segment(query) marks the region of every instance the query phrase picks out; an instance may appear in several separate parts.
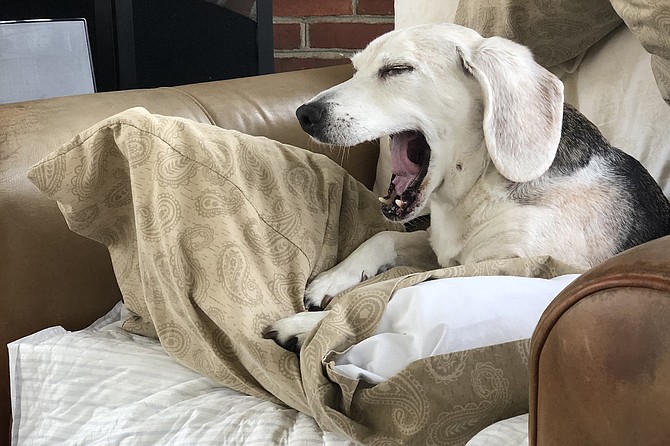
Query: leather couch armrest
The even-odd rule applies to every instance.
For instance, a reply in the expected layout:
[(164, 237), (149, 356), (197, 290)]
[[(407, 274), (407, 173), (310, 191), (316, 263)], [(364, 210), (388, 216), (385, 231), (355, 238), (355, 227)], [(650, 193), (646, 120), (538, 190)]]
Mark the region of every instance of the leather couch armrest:
[(592, 269), (576, 280), (557, 297), (542, 315), (531, 342), (529, 440), (531, 445), (547, 446), (628, 445), (670, 445), (670, 305), (670, 235), (624, 252)]

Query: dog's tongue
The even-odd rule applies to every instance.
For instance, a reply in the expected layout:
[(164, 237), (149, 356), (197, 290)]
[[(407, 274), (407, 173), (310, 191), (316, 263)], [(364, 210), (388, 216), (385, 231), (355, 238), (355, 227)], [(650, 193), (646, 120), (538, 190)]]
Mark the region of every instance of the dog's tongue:
[(420, 172), (421, 166), (411, 161), (408, 156), (408, 149), (411, 142), (421, 137), (420, 134), (414, 131), (408, 131), (396, 134), (391, 138), (390, 143), (391, 158), (392, 168), (392, 172), (395, 176), (392, 181), (395, 188), (395, 195), (401, 195), (417, 176)]

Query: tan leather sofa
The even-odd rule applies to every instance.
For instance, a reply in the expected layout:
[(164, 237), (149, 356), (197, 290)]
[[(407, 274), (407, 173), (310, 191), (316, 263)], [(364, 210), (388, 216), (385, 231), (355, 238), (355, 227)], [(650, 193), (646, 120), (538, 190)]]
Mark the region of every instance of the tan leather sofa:
[[(155, 113), (180, 116), (267, 137), (323, 153), (337, 161), (368, 187), (373, 187), (378, 149), (377, 144), (366, 144), (346, 154), (317, 146), (302, 132), (294, 116), (295, 108), (319, 91), (352, 75), (348, 66), (330, 68), (170, 88), (115, 92), (0, 105), (0, 344), (4, 344), (49, 326), (61, 325), (70, 330), (81, 329), (109, 310), (120, 298), (106, 248), (69, 231), (55, 203), (42, 196), (24, 176), (28, 167), (95, 122), (133, 106), (142, 106)], [(598, 267), (574, 283), (548, 309), (534, 335), (531, 363), (531, 444), (550, 445), (670, 444), (667, 423), (670, 411), (670, 237), (632, 250)], [(0, 439), (7, 442), (10, 419), (7, 350), (0, 355)]]

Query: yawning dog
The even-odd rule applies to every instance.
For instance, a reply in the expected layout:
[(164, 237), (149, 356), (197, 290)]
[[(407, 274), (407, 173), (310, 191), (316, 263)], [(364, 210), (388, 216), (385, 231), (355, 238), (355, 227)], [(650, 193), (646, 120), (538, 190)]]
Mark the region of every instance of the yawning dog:
[[(428, 210), (431, 216), (431, 230), (405, 233), (384, 231), (367, 240), (343, 262), (316, 277), (305, 290), (305, 304), (308, 309), (323, 308), (336, 294), (395, 265), (442, 267), (494, 259), (548, 255), (575, 266), (590, 267), (625, 249), (670, 233), (670, 204), (658, 185), (640, 163), (607, 142), (595, 126), (574, 108), (564, 103), (562, 82), (534, 61), (529, 49), (501, 37), (484, 38), (471, 29), (449, 24), (405, 28), (381, 36), (352, 58), (355, 74), (350, 80), (324, 91), (298, 109), (297, 115), (303, 129), (318, 141), (346, 147), (390, 135), (392, 174), (387, 196), (380, 197), (382, 213), (391, 220), (405, 222)], [(327, 312), (304, 312), (272, 324), (263, 334), (286, 348), (298, 351), (307, 334)]]

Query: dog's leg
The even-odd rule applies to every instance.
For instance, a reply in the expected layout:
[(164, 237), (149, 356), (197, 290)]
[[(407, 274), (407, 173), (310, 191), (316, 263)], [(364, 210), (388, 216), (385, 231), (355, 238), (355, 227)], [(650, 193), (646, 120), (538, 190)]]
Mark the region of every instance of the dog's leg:
[(305, 307), (309, 310), (318, 310), (326, 307), (333, 297), (360, 282), (374, 276), (395, 266), (415, 266), (429, 269), (438, 268), (437, 260), (429, 244), (429, 237), (427, 231), (403, 232), (384, 231), (377, 234), (362, 244), (342, 262), (333, 268), (318, 275), (306, 288), (304, 299)]
[(307, 336), (321, 320), (327, 316), (328, 311), (320, 312), (303, 312), (279, 320), (264, 329), (262, 335), (266, 339), (272, 339), (280, 346), (295, 353), (299, 352)]
[[(362, 244), (345, 260), (333, 268), (318, 275), (308, 286), (305, 292), (305, 307), (310, 310), (318, 310), (326, 306), (334, 296), (366, 279), (395, 266), (416, 266), (428, 269), (433, 269), (439, 267), (437, 260), (430, 246), (428, 232), (418, 231), (407, 233), (388, 231), (379, 233)], [(272, 339), (283, 348), (298, 353), (306, 337), (327, 314), (327, 311), (310, 311), (296, 314), (275, 322), (263, 330), (263, 338)]]

